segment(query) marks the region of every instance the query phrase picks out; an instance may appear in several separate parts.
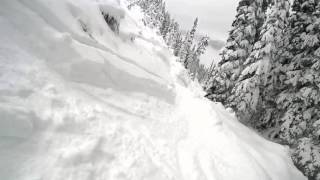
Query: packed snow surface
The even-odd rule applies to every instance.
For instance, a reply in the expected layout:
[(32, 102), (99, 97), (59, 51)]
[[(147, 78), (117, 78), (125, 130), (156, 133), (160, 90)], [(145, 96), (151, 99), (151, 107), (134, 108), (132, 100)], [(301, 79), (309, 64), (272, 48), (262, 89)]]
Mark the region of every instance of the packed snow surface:
[[(305, 179), (291, 162), (287, 148), (265, 140), (238, 122), (233, 115), (220, 105), (204, 99), (202, 89), (195, 83), (191, 82), (183, 68), (179, 65), (156, 33), (142, 25), (140, 20), (142, 16), (138, 9), (126, 10), (125, 2), (113, 0), (1, 0), (0, 5), (0, 180), (170, 180), (298, 180)], [(107, 11), (120, 22), (120, 33), (116, 34), (110, 30), (100, 11)]]

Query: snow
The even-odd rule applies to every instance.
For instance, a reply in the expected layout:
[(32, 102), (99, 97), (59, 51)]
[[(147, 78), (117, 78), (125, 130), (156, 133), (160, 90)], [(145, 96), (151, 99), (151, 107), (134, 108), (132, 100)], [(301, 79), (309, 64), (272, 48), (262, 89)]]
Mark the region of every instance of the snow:
[[(66, 179), (71, 180), (114, 179), (193, 180), (207, 179), (216, 180), (244, 179), (249, 180), (296, 180), (305, 179), (290, 160), (287, 148), (265, 140), (238, 122), (234, 116), (219, 104), (210, 102), (203, 97), (204, 93), (199, 85), (191, 81), (182, 66), (178, 64), (158, 36), (139, 21), (139, 12), (125, 10), (123, 1), (109, 0), (66, 0), (62, 1), (48, 0), (2, 0), (0, 8), (0, 165), (0, 179), (11, 180), (21, 180), (40, 179), (53, 180)], [(101, 15), (101, 3), (105, 10), (117, 15), (120, 22), (119, 36), (111, 31)], [(79, 19), (91, 30), (87, 32), (83, 32)]]

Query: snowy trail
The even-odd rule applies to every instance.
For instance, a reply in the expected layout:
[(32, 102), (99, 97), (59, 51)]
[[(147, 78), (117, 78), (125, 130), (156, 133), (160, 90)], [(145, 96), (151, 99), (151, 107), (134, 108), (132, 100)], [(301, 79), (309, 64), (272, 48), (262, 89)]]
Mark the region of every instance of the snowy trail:
[[(141, 14), (135, 10), (130, 12), (123, 7), (122, 1), (104, 0), (95, 1), (87, 0), (67, 0), (63, 1), (49, 0), (36, 0), (31, 2), (26, 0), (2, 0), (0, 8), (0, 165), (0, 179), (11, 180), (29, 180), (34, 179), (57, 180), (114, 180), (228, 180), (236, 179), (255, 180), (296, 180), (305, 179), (295, 168), (290, 159), (286, 148), (267, 141), (239, 123), (236, 119), (219, 104), (215, 104), (203, 98), (203, 93), (198, 84), (191, 81), (183, 69), (170, 54), (158, 36), (139, 21)], [(126, 14), (121, 20), (120, 37), (111, 32), (101, 16), (100, 7)], [(79, 24), (79, 20), (85, 21), (90, 29), (90, 35), (84, 33)], [(138, 37), (134, 42), (127, 40), (133, 33)]]
[[(283, 173), (285, 167), (289, 165), (287, 157), (289, 153), (282, 147), (270, 142), (265, 142), (263, 139), (247, 128), (243, 126), (219, 104), (213, 104), (202, 97), (204, 95), (200, 93), (199, 89), (190, 91), (190, 87), (186, 88), (178, 80), (177, 85), (179, 94), (177, 98), (177, 109), (175, 113), (180, 118), (186, 120), (188, 125), (187, 130), (187, 136), (178, 143), (178, 153), (180, 166), (183, 174), (184, 179), (196, 180), (199, 179), (210, 179), (214, 180), (227, 179), (261, 179), (265, 180), (282, 179), (300, 179), (301, 175), (297, 174), (293, 175), (289, 171)], [(275, 151), (280, 154), (274, 154)]]

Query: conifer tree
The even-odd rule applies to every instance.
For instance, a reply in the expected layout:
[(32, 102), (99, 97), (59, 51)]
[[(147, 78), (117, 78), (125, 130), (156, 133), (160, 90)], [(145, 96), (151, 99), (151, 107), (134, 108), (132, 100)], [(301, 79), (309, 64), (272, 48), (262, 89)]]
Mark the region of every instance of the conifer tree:
[(166, 40), (167, 34), (168, 34), (170, 29), (169, 29), (171, 25), (171, 21), (170, 14), (167, 12), (165, 12), (164, 15), (164, 20), (163, 18), (159, 31), (160, 29), (160, 34), (161, 34), (164, 40)]
[(187, 50), (186, 58), (185, 59), (183, 63), (184, 63), (184, 67), (189, 71), (192, 76), (194, 75), (195, 61), (196, 45), (193, 45), (191, 49)]
[(177, 37), (180, 30), (179, 29), (179, 24), (177, 22), (176, 23), (174, 19), (171, 19), (171, 22), (169, 27), (167, 36), (165, 40), (168, 46), (172, 48), (173, 49), (174, 49), (173, 47), (176, 40), (175, 38)]
[(293, 10), (290, 21), (290, 45), (288, 48), (293, 57), (287, 61), (285, 65), (285, 85), (282, 92), (279, 94), (278, 99), (279, 108), (284, 112), (281, 119), (281, 139), (283, 140), (294, 149), (293, 158), (298, 167), (311, 179), (315, 179), (320, 177), (320, 90), (320, 9), (319, 0), (295, 0), (292, 8)]
[[(152, 28), (160, 28), (164, 19), (165, 14), (166, 10), (165, 7), (165, 3), (162, 1), (164, 0), (139, 0), (133, 3), (134, 4), (140, 6), (143, 11), (145, 15), (145, 24), (146, 24)], [(129, 6), (131, 6), (130, 4)]]
[[(236, 18), (232, 24), (232, 30), (230, 31), (226, 46), (222, 52), (222, 60), (219, 64), (219, 70), (222, 73), (216, 74), (220, 77), (213, 77), (211, 78), (224, 79), (223, 81), (217, 81), (213, 80), (212, 82), (218, 82), (224, 84), (212, 84), (212, 88), (209, 88), (208, 96), (209, 98), (223, 103), (227, 106), (235, 108), (237, 104), (233, 103), (232, 89), (234, 85), (238, 80), (241, 73), (244, 68), (244, 63), (253, 50), (253, 46), (258, 39), (261, 25), (264, 21), (265, 16), (264, 12), (267, 6), (266, 0), (241, 0), (238, 5)], [(217, 91), (216, 87), (224, 88)]]
[(172, 47), (174, 52), (173, 52), (175, 56), (179, 56), (181, 54), (179, 54), (181, 50), (182, 44), (183, 43), (182, 34), (181, 32), (177, 32), (175, 35), (174, 40)]
[(193, 43), (194, 37), (197, 30), (198, 23), (198, 19), (197, 17), (194, 21), (193, 26), (190, 32), (190, 38), (188, 39), (188, 43), (191, 44)]
[(283, 54), (280, 50), (288, 45), (286, 38), (285, 30), (288, 26), (288, 20), (290, 4), (288, 0), (274, 0), (273, 5), (269, 8), (267, 17), (261, 29), (259, 40), (256, 42), (250, 55), (243, 64), (245, 69), (241, 73), (233, 91), (234, 96), (233, 100), (236, 105), (234, 108), (241, 120), (255, 127), (261, 127), (266, 128), (271, 126), (275, 126), (274, 117), (273, 118), (276, 108), (274, 98), (275, 94), (274, 94), (279, 73), (279, 60)]
[(206, 49), (209, 44), (209, 37), (207, 36), (205, 36), (201, 38), (197, 45), (197, 48), (195, 52), (195, 56), (198, 58), (203, 54), (204, 54)]
[(194, 46), (191, 52), (192, 52), (192, 56), (187, 60), (188, 65), (187, 68), (189, 71), (193, 76), (193, 78), (198, 78), (198, 80), (201, 80), (197, 77), (202, 73), (205, 73), (200, 71), (204, 71), (204, 68), (201, 68), (200, 60), (200, 56), (204, 54), (206, 49), (208, 45), (209, 37), (207, 36), (205, 36), (201, 38), (197, 44), (197, 45)]
[(187, 33), (183, 42), (180, 53), (180, 58), (181, 62), (183, 62), (185, 67), (187, 68), (188, 61), (191, 57), (194, 51), (192, 51), (193, 47), (193, 43), (195, 34), (197, 29), (198, 23), (198, 18), (196, 18), (194, 22), (193, 26), (190, 32)]
[(210, 66), (207, 70), (207, 72), (204, 78), (204, 82), (203, 87), (205, 91), (208, 91), (209, 87), (210, 89), (211, 84), (212, 84), (214, 83), (210, 82), (210, 80), (214, 79), (210, 77), (216, 76), (213, 74), (217, 72), (216, 68), (217, 66), (217, 65), (214, 60), (215, 59), (213, 59)]

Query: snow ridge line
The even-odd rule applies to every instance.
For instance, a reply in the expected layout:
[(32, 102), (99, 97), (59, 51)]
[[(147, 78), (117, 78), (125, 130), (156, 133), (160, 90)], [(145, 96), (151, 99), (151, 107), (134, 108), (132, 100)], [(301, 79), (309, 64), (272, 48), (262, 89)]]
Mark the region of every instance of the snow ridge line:
[[(129, 64), (133, 65), (153, 76), (158, 78), (165, 82), (167, 81), (162, 77), (152, 72), (138, 64), (129, 58), (121, 55), (110, 48), (107, 47), (103, 45), (99, 42), (97, 41), (93, 41), (90, 39), (86, 37), (82, 37), (76, 34), (77, 33), (71, 33), (73, 34), (68, 33), (69, 36), (75, 41), (86, 46), (88, 46), (111, 54), (128, 63)], [(49, 25), (53, 28), (57, 30), (62, 33), (68, 32), (72, 32), (72, 30), (68, 28), (56, 18), (53, 17), (55, 16), (52, 16), (59, 25), (55, 25), (50, 21), (46, 18), (45, 13), (49, 13), (51, 11), (47, 10), (44, 14), (44, 12), (40, 12), (35, 9), (33, 5), (26, 3), (25, 0), (17, 0), (24, 6), (34, 13), (36, 14), (42, 19)], [(43, 6), (39, 2), (38, 5), (42, 6), (42, 10), (47, 8)], [(59, 27), (63, 27), (64, 28), (59, 28)]]

